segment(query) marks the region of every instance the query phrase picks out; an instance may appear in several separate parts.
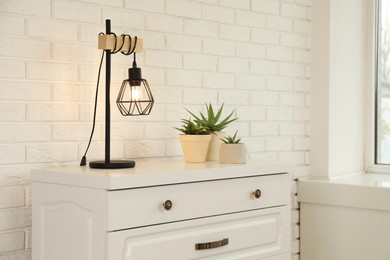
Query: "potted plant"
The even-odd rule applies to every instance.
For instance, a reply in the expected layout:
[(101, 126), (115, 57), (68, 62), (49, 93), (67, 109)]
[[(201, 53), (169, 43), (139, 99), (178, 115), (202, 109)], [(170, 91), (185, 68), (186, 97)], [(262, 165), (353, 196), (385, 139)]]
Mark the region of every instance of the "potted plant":
[(227, 134), (221, 131), (226, 128), (229, 124), (238, 118), (232, 118), (234, 110), (225, 118), (221, 119), (222, 112), (224, 105), (223, 103), (216, 114), (210, 102), (209, 106), (206, 104), (206, 116), (201, 111), (199, 116), (197, 116), (187, 109), (188, 112), (194, 117), (194, 121), (198, 124), (203, 126), (210, 131), (211, 135), (211, 139), (207, 155), (207, 160), (218, 160), (219, 156), (219, 148), (222, 143), (221, 138), (225, 137)]
[(219, 156), (219, 162), (222, 163), (234, 163), (241, 164), (246, 163), (247, 157), (247, 153), (245, 144), (241, 143), (240, 144), (241, 139), (237, 137), (237, 130), (233, 136), (228, 136), (220, 140), (224, 141), (223, 142), (220, 147)]
[(179, 138), (183, 151), (185, 161), (190, 163), (192, 162), (196, 163), (201, 162), (205, 162), (210, 141), (211, 137), (209, 130), (200, 124), (195, 122), (190, 119), (182, 119), (182, 128), (174, 128), (180, 131)]

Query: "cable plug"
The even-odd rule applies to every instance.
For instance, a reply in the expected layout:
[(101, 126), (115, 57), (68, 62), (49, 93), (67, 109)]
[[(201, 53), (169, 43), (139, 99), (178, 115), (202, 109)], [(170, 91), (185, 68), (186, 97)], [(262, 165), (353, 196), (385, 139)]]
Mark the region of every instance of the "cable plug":
[(86, 164), (86, 160), (87, 160), (86, 156), (83, 156), (80, 163), (80, 166), (85, 166)]

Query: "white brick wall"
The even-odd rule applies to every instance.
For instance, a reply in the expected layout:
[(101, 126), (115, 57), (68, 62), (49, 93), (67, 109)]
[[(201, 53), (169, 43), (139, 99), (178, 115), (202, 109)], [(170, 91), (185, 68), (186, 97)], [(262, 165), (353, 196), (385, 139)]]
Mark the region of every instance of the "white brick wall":
[[(96, 77), (101, 52), (96, 49), (97, 34), (104, 30), (104, 19), (112, 19), (112, 30), (117, 34), (126, 33), (144, 38), (145, 51), (137, 56), (145, 78), (149, 80), (156, 102), (152, 115), (145, 117), (123, 118), (112, 105), (112, 158), (129, 158), (171, 156), (183, 156), (174, 126), (178, 126), (180, 118), (188, 118), (185, 107), (195, 112), (204, 109), (204, 103), (225, 104), (226, 111), (234, 109), (239, 120), (226, 130), (232, 134), (238, 129), (243, 141), (247, 144), (250, 158), (291, 161), (295, 166), (292, 184), (292, 259), (299, 260), (299, 206), (296, 199), (296, 178), (309, 175), (310, 123), (310, 47), (311, 19), (310, 0), (89, 0), (72, 1), (59, 0), (6, 0), (0, 2), (0, 260), (31, 260), (31, 169), (46, 167), (52, 164), (78, 164), (87, 144), (91, 125)], [(104, 155), (104, 109), (102, 105), (104, 94), (101, 86), (95, 137), (87, 158), (100, 160)], [(116, 99), (116, 93), (131, 64), (132, 58), (117, 54), (112, 57), (112, 98)]]

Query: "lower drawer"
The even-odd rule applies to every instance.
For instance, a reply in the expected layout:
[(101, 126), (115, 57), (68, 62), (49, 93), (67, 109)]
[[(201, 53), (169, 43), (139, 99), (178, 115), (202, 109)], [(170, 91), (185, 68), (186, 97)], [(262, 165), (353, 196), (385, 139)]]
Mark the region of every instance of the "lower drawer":
[(291, 260), (291, 255), (289, 252), (288, 254), (278, 255), (270, 257), (268, 257), (262, 260)]
[(288, 254), (290, 246), (290, 209), (286, 206), (273, 208), (199, 219), (180, 222), (114, 232), (109, 232), (107, 238), (108, 250), (108, 260), (130, 260), (167, 259), (171, 260), (200, 259), (235, 259), (255, 259), (286, 260), (290, 259)]

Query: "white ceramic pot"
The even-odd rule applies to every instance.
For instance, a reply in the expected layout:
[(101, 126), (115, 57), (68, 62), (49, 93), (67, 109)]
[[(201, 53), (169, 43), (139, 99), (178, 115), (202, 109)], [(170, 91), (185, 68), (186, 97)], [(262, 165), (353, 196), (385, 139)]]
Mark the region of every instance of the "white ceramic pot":
[(220, 163), (233, 164), (242, 164), (246, 163), (247, 159), (247, 152), (245, 144), (241, 143), (235, 144), (228, 144), (224, 143), (220, 145), (219, 160)]
[(210, 141), (211, 137), (211, 135), (179, 135), (179, 140), (180, 140), (184, 156), (185, 161), (191, 163), (196, 163), (205, 162)]
[(220, 147), (223, 142), (224, 141), (220, 140), (226, 137), (226, 133), (224, 132), (215, 132), (211, 134), (211, 139), (207, 155), (207, 161), (218, 161), (219, 159), (219, 153)]

